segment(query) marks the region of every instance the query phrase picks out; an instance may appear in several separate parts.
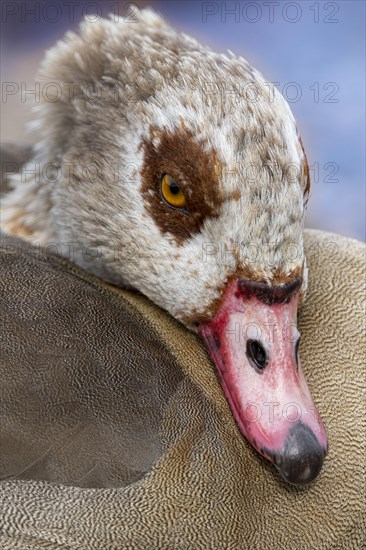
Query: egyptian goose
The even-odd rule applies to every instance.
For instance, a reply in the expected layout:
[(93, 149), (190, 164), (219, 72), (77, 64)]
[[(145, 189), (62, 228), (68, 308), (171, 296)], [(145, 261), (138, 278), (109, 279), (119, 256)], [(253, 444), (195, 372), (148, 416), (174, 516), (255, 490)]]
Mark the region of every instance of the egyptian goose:
[(2, 230), (41, 245), (49, 245), (99, 277), (120, 286), (136, 289), (201, 336), (213, 362), (234, 418), (247, 440), (276, 466), (285, 480), (296, 485), (312, 481), (320, 471), (327, 449), (327, 437), (303, 375), (298, 354), (300, 336), (296, 327), (297, 310), (305, 298), (307, 271), (303, 248), (303, 225), (310, 184), (307, 160), (290, 109), (281, 95), (241, 57), (213, 52), (186, 35), (177, 33), (152, 10), (144, 10), (138, 13), (138, 22), (104, 20), (82, 23), (79, 36), (71, 32), (48, 52), (42, 66), (43, 102), (36, 106), (36, 145), (33, 160), (13, 182), (13, 189), (2, 203)]

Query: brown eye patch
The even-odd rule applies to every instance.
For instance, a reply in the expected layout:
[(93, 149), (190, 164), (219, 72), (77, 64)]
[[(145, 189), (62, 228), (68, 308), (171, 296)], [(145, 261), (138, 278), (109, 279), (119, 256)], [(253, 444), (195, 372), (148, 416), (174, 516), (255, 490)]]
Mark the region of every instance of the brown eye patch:
[[(184, 241), (199, 232), (206, 218), (218, 216), (220, 207), (223, 201), (219, 193), (218, 170), (218, 161), (215, 151), (211, 148), (205, 147), (203, 142), (198, 141), (192, 132), (182, 126), (172, 131), (150, 127), (150, 138), (145, 138), (140, 145), (143, 151), (143, 163), (141, 171), (142, 184), (141, 191), (145, 202), (145, 206), (151, 216), (162, 233), (170, 233), (178, 245), (182, 245)], [(160, 182), (164, 174), (169, 174), (181, 187), (186, 201), (184, 210), (170, 208), (163, 199), (160, 192)]]

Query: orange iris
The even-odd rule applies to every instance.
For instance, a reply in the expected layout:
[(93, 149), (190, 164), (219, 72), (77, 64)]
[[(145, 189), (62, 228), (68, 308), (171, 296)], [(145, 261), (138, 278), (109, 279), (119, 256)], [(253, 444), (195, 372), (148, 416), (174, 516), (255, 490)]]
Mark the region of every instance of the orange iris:
[(181, 187), (172, 177), (166, 174), (162, 177), (161, 184), (161, 194), (163, 198), (167, 203), (169, 205), (175, 208), (184, 208), (186, 205), (186, 200), (183, 191)]

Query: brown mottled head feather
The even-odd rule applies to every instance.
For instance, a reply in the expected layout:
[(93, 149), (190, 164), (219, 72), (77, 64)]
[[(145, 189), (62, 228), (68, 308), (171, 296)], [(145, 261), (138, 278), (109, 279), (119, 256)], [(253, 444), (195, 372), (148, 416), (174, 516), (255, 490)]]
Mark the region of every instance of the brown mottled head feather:
[[(306, 287), (306, 268), (303, 250), (303, 223), (309, 188), (309, 170), (293, 117), (283, 97), (244, 58), (214, 52), (186, 35), (178, 33), (150, 9), (135, 13), (138, 22), (103, 20), (82, 23), (79, 34), (70, 33), (47, 53), (41, 68), (40, 83), (57, 82), (63, 92), (59, 98), (36, 106), (33, 166), (40, 166), (36, 176), (30, 170), (13, 178), (13, 189), (3, 201), (0, 224), (4, 231), (43, 245), (54, 243), (60, 252), (93, 273), (119, 286), (134, 287), (190, 327), (191, 320), (209, 316), (231, 278), (243, 277), (272, 284), (283, 284), (301, 273)], [(165, 173), (172, 175), (185, 192), (187, 211), (173, 210), (162, 201), (159, 192), (160, 177)], [(55, 178), (46, 177), (51, 166), (60, 168)], [(134, 254), (122, 253), (133, 246)], [(246, 92), (255, 89), (254, 97)]]

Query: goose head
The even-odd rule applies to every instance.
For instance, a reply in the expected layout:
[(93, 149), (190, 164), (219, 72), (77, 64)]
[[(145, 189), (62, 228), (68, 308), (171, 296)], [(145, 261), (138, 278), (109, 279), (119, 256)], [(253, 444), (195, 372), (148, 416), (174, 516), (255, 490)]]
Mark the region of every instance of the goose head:
[[(200, 335), (214, 364), (227, 401), (240, 430), (257, 451), (273, 462), (285, 480), (296, 485), (310, 482), (319, 474), (327, 448), (326, 434), (303, 374), (298, 351), (300, 335), (296, 325), (298, 307), (303, 303), (308, 275), (303, 248), (303, 221), (309, 190), (309, 171), (303, 147), (291, 111), (280, 93), (241, 57), (215, 53), (184, 34), (178, 34), (153, 12), (145, 9), (138, 14), (138, 23), (103, 21), (82, 24), (80, 35), (70, 34), (47, 54), (42, 69), (43, 81), (57, 83), (63, 92), (59, 98), (38, 105), (38, 145), (35, 159), (49, 170), (38, 182), (31, 181), (27, 193), (16, 188), (5, 202), (3, 227), (13, 233), (15, 215), (26, 236), (35, 242), (55, 242), (63, 254), (69, 254), (73, 242), (73, 260), (97, 275), (117, 285), (138, 290), (186, 326)], [(44, 176), (58, 170), (59, 177)], [(74, 87), (70, 96), (69, 83)]]

